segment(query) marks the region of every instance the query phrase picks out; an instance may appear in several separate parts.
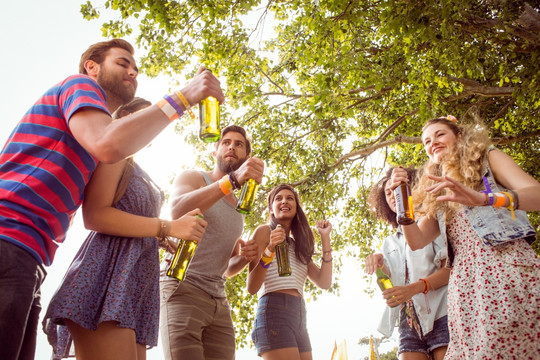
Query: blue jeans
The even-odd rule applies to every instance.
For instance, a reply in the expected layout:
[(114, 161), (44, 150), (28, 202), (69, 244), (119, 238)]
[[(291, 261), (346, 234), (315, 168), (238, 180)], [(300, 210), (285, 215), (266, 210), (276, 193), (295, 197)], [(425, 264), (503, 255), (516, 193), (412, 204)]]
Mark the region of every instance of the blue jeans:
[(252, 339), (256, 346), (258, 355), (273, 350), (293, 347), (298, 348), (299, 352), (311, 352), (312, 350), (307, 328), (305, 303), (302, 298), (277, 292), (272, 292), (265, 295), (259, 299)]
[(33, 360), (35, 355), (38, 322), (41, 308), (40, 299), (40, 287), (46, 275), (44, 267), (36, 261), (32, 255), (22, 248), (0, 239), (0, 351), (2, 355), (2, 360)]
[(400, 312), (399, 337), (399, 344), (398, 355), (404, 352), (420, 352), (429, 356), (435, 348), (447, 346), (449, 342), (449, 333), (447, 319), (446, 315), (434, 321), (433, 330), (421, 337), (417, 333), (414, 329), (411, 329), (407, 322), (407, 320), (404, 307)]

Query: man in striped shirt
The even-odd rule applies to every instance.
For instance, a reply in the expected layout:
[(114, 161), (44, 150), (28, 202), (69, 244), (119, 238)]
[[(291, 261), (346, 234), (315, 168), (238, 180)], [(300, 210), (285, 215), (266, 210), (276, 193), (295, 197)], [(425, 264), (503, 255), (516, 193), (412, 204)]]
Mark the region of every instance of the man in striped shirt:
[(44, 266), (51, 265), (58, 244), (63, 242), (74, 215), (83, 200), (85, 187), (99, 162), (113, 163), (131, 155), (145, 146), (171, 122), (186, 110), (186, 104), (194, 104), (211, 95), (223, 103), (224, 98), (219, 82), (210, 72), (202, 68), (187, 86), (177, 93), (166, 96), (168, 100), (112, 123), (111, 115), (118, 107), (131, 101), (136, 93), (138, 69), (133, 56), (134, 48), (121, 38), (94, 44), (82, 55), (79, 67), (80, 75), (70, 76), (47, 91), (26, 113), (13, 131), (0, 154), (0, 352), (4, 360), (34, 358), (40, 307), (40, 287), (46, 274)]

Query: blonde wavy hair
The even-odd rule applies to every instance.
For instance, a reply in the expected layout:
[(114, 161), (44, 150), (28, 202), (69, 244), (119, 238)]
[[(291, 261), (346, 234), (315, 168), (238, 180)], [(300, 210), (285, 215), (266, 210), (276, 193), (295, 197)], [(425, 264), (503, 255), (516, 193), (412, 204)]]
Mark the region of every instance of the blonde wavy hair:
[(487, 131), (481, 124), (459, 124), (445, 117), (428, 120), (422, 129), (423, 133), (431, 124), (444, 124), (456, 135), (457, 139), (455, 146), (443, 159), (440, 164), (435, 163), (430, 160), (420, 169), (417, 182), (413, 189), (413, 195), (415, 211), (419, 216), (426, 216), (435, 220), (438, 212), (443, 212), (447, 222), (462, 205), (455, 202), (437, 202), (436, 197), (450, 193), (447, 188), (436, 194), (427, 193), (424, 189), (436, 183), (426, 175), (441, 176), (448, 176), (460, 182), (468, 187), (480, 191), (482, 187), (482, 178), (486, 169), (488, 148), (491, 144)]

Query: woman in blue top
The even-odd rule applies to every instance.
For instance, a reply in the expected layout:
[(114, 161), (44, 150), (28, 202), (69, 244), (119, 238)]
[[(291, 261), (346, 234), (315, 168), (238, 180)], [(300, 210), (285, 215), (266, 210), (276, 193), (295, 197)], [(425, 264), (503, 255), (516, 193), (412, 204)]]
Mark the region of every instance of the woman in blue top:
[[(318, 220), (315, 225), (321, 237), (322, 258), (320, 267), (313, 262), (312, 257), (314, 250), (314, 237), (306, 216), (301, 208), (298, 194), (290, 185), (282, 184), (272, 189), (268, 197), (268, 208), (270, 215), (270, 224), (260, 225), (255, 231), (253, 237), (257, 244), (262, 257), (250, 262), (247, 284), (248, 291), (252, 294), (258, 293), (259, 299), (252, 338), (256, 346), (258, 355), (267, 360), (308, 360), (312, 359), (312, 351), (306, 323), (306, 312), (303, 291), (307, 277), (317, 286), (323, 289), (330, 288), (332, 280), (332, 260), (330, 239), (331, 225), (327, 220)], [(273, 259), (276, 246), (284, 241), (288, 242), (291, 276), (279, 277), (276, 263)]]
[[(174, 253), (173, 242), (167, 236), (200, 240), (207, 222), (196, 217), (202, 213), (197, 209), (174, 221), (162, 220), (158, 218), (164, 199), (163, 193), (145, 172), (131, 158), (114, 164), (100, 164), (85, 191), (85, 199), (83, 205), (83, 215), (85, 226), (93, 231), (81, 246), (57, 291), (51, 300), (43, 322), (43, 328), (53, 349), (53, 360), (73, 356), (72, 341), (76, 358), (87, 360), (145, 360), (146, 348), (157, 345), (159, 313), (159, 260), (158, 245)], [(136, 97), (131, 103), (119, 108), (115, 114), (121, 117), (146, 107), (152, 103)]]
[[(448, 288), (448, 313), (450, 341), (446, 355), (448, 359), (540, 359), (540, 260), (529, 243), (535, 240), (535, 232), (524, 211), (540, 211), (540, 183), (521, 169), (511, 157), (491, 146), (487, 131), (478, 124), (458, 124), (456, 118), (448, 116), (429, 120), (422, 130), (422, 140), (429, 159), (423, 168), (418, 182), (413, 189), (414, 209), (422, 216), (418, 224), (401, 226), (411, 249), (423, 248), (441, 234), (446, 237), (449, 245), (449, 262), (452, 267)], [(395, 188), (401, 181), (410, 181), (404, 169), (395, 168), (393, 173), (390, 187)]]
[[(390, 338), (397, 321), (399, 325), (399, 347), (398, 352), (400, 360), (443, 360), (445, 355), (449, 339), (447, 320), (447, 286), (450, 270), (445, 267), (447, 254), (445, 240), (441, 237), (422, 249), (411, 251), (396, 220), (396, 209), (394, 193), (390, 186), (391, 168), (372, 188), (368, 199), (370, 207), (377, 217), (391, 225), (397, 231), (383, 241), (382, 253), (372, 254), (366, 257), (365, 271), (371, 275), (379, 268), (390, 277), (394, 287), (383, 292), (388, 305), (377, 329), (384, 335)], [(412, 169), (404, 169), (412, 180), (416, 172)]]

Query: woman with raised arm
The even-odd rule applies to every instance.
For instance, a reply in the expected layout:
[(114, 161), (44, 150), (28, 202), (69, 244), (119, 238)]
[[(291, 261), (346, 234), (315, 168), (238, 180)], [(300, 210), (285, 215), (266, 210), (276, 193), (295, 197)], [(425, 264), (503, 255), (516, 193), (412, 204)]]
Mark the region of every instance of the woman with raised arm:
[[(369, 204), (376, 217), (391, 225), (397, 231), (383, 240), (382, 253), (371, 254), (366, 257), (365, 272), (372, 275), (379, 268), (390, 277), (393, 287), (382, 292), (387, 305), (378, 328), (383, 335), (391, 337), (397, 322), (399, 336), (398, 356), (400, 360), (443, 360), (449, 341), (449, 335), (447, 319), (447, 287), (450, 271), (445, 267), (447, 254), (445, 239), (440, 236), (434, 241), (423, 248), (415, 251), (411, 250), (404, 239), (401, 227), (396, 220), (396, 203), (390, 180), (393, 169), (389, 169), (384, 176), (371, 189), (368, 199)], [(415, 169), (404, 169), (412, 181), (416, 174)]]
[[(536, 232), (529, 222), (526, 211), (540, 211), (540, 183), (521, 169), (511, 157), (493, 147), (484, 128), (475, 124), (461, 126), (453, 116), (430, 119), (422, 129), (422, 140), (429, 159), (423, 168), (419, 181), (413, 189), (415, 211), (422, 217), (419, 223), (401, 227), (411, 249), (422, 248), (441, 234), (446, 237), (449, 248), (449, 265), (452, 269), (448, 289), (448, 310), (450, 338), (446, 359), (540, 359), (540, 260), (530, 245), (535, 239)], [(392, 177), (392, 188), (396, 187), (403, 181), (408, 182), (409, 178), (403, 169), (395, 168)], [(439, 230), (438, 218), (443, 224)]]
[[(321, 237), (322, 258), (320, 267), (313, 262), (312, 257), (314, 253), (314, 237), (306, 216), (301, 207), (299, 196), (291, 186), (282, 183), (270, 191), (268, 198), (268, 208), (270, 215), (270, 223), (261, 225), (255, 230), (253, 238), (258, 245), (260, 257), (250, 263), (247, 285), (248, 291), (252, 294), (258, 293), (259, 298), (252, 338), (256, 346), (258, 355), (267, 360), (287, 359), (292, 360), (312, 360), (312, 350), (306, 323), (306, 311), (303, 293), (306, 278), (310, 279), (315, 285), (323, 289), (329, 289), (332, 282), (332, 259), (330, 239), (331, 225), (327, 220), (318, 220), (315, 225)], [(289, 248), (290, 276), (279, 277), (277, 263), (273, 260), (277, 245), (286, 241)]]
[[(163, 220), (158, 217), (164, 201), (164, 194), (148, 175), (130, 158), (115, 164), (99, 164), (85, 192), (83, 215), (85, 226), (92, 231), (81, 246), (56, 293), (51, 300), (43, 321), (43, 328), (53, 349), (53, 359), (60, 359), (75, 355), (76, 359), (93, 360), (146, 360), (146, 349), (157, 346), (159, 314), (159, 246), (174, 254), (175, 242), (168, 235), (199, 241), (205, 231), (206, 221), (195, 217), (202, 214), (197, 208), (176, 221)], [(132, 102), (119, 108), (113, 117), (118, 118), (149, 106), (150, 102), (136, 97)]]

